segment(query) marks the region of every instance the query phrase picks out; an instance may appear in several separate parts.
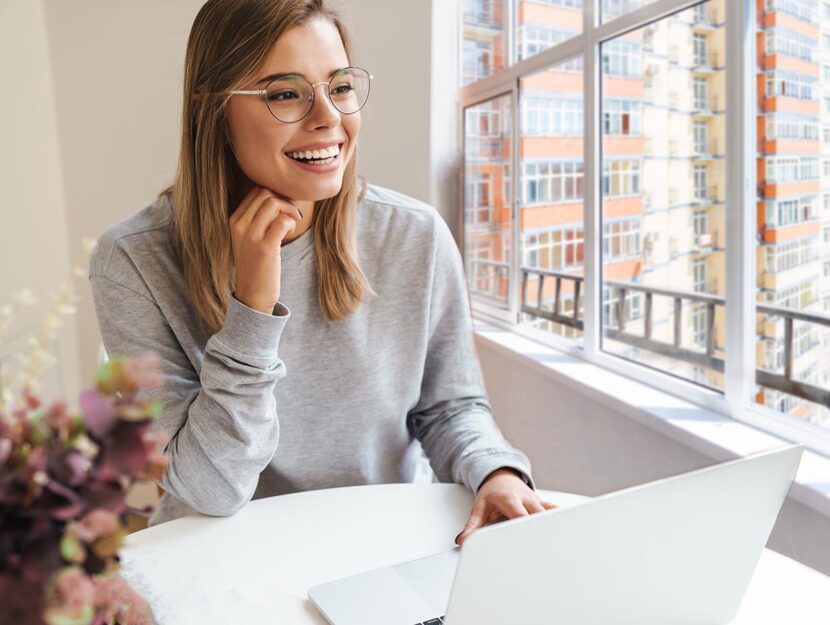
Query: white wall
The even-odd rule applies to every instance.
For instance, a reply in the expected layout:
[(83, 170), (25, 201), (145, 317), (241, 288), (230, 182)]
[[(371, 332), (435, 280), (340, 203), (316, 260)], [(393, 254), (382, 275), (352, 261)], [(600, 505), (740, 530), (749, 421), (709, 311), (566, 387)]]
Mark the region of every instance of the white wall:
[[(43, 7), (39, 1), (23, 0), (0, 0), (0, 83), (2, 90), (0, 101), (0, 197), (2, 204), (2, 220), (0, 224), (0, 306), (10, 303), (11, 293), (24, 288), (31, 288), (39, 301), (34, 307), (24, 309), (4, 338), (0, 338), (0, 361), (15, 370), (12, 353), (30, 353), (25, 338), (37, 332), (51, 304), (51, 295), (57, 292), (69, 275), (71, 263), (77, 263), (82, 253), (80, 236), (67, 236), (67, 215), (64, 197), (64, 181), (56, 124), (54, 89)], [(60, 397), (76, 397), (79, 390), (79, 363), (74, 319), (63, 317), (65, 325), (58, 329), (59, 339), (47, 349), (60, 361), (38, 377), (42, 385), (41, 397), (47, 402)], [(79, 290), (85, 289), (85, 280), (77, 279)]]
[[(81, 2), (43, 0), (57, 102), (58, 143), (66, 181), (65, 192), (69, 241), (78, 241), (84, 236), (95, 237), (112, 224), (143, 208), (155, 199), (155, 195), (173, 179), (178, 147), (181, 81), (187, 36), (202, 0), (142, 0), (85, 0)], [(76, 320), (80, 342), (80, 370), (83, 380), (91, 383), (100, 340), (88, 280), (82, 280), (83, 297)]]

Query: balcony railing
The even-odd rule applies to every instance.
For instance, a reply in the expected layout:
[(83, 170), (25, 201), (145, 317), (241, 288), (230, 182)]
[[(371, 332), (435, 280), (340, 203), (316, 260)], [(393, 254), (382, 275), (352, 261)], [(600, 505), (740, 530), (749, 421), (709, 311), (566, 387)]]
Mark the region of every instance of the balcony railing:
[[(667, 357), (720, 372), (724, 372), (724, 359), (716, 354), (715, 331), (716, 308), (725, 306), (725, 298), (719, 295), (679, 290), (625, 282), (604, 281), (603, 285), (616, 290), (615, 302), (616, 310), (614, 327), (603, 327), (604, 336), (609, 339)], [(584, 290), (584, 277), (560, 272), (521, 267), (520, 309), (522, 313), (578, 330), (584, 330), (580, 301)], [(830, 390), (793, 378), (793, 325), (795, 321), (807, 322), (830, 329), (830, 315), (794, 310), (760, 303), (756, 305), (756, 314), (782, 317), (784, 324), (784, 374), (757, 368), (755, 378), (757, 384), (830, 407)], [(682, 345), (683, 327), (683, 302), (706, 306), (706, 342), (704, 351), (690, 349)], [(673, 304), (673, 330), (671, 343), (653, 338), (653, 301), (655, 296), (670, 298)], [(633, 292), (644, 294), (644, 303), (642, 333), (627, 331), (626, 295)], [(542, 305), (545, 283), (554, 282), (554, 299), (551, 308)], [(562, 311), (564, 285), (573, 296), (573, 307), (566, 313)], [(537, 280), (536, 305), (528, 303), (529, 282), (531, 277)], [(488, 261), (470, 260), (473, 265), (478, 263), (506, 270), (507, 264)]]
[(473, 27), (480, 27), (490, 29), (501, 29), (503, 26), (501, 20), (493, 11), (487, 10), (480, 10), (478, 11), (464, 11), (464, 24)]

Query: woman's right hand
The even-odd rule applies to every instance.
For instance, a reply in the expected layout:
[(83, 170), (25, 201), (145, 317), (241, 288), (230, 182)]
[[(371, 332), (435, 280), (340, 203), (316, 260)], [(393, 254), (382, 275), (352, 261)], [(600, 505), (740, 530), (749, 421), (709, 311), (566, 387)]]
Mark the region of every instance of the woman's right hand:
[(254, 186), (231, 215), (229, 221), (235, 265), (235, 280), (234, 297), (247, 306), (264, 313), (271, 314), (279, 299), (281, 266), (280, 251), (284, 237), (295, 229), (303, 216), (296, 206), (288, 200), (263, 187)]

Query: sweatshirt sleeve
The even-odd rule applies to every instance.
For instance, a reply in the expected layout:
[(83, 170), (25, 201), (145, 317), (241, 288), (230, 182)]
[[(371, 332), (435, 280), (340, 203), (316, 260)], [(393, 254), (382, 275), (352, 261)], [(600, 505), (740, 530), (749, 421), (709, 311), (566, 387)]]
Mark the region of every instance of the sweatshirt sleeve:
[(276, 383), (286, 375), (286, 368), (278, 354), (279, 339), (291, 312), (279, 303), (270, 315), (252, 309), (231, 296), (223, 327), (206, 342), (200, 373), (196, 371), (179, 343), (162, 311), (147, 290), (94, 272), (95, 260), (92, 256), (90, 278), (95, 307), (103, 343), (109, 357), (139, 355), (152, 349), (160, 356), (163, 387), (140, 390), (139, 398), (161, 402), (162, 410), (153, 427), (162, 426), (172, 438), (165, 450), (168, 457), (167, 471), (159, 483), (168, 493), (202, 514), (225, 516), (234, 514), (252, 498), (261, 472), (271, 460), (278, 446), (279, 428), (274, 391)]
[(470, 305), (460, 252), (445, 221), (435, 211), (433, 234), (432, 284), (429, 308), (428, 341), (419, 402), (408, 414), (408, 426), (421, 443), (439, 480), (464, 484), (475, 494), (488, 474), (503, 466), (517, 470), (530, 487), (534, 488), (530, 463), (526, 455), (510, 446), (503, 436), (493, 417), (491, 405), (484, 393), (480, 368), (475, 349)]

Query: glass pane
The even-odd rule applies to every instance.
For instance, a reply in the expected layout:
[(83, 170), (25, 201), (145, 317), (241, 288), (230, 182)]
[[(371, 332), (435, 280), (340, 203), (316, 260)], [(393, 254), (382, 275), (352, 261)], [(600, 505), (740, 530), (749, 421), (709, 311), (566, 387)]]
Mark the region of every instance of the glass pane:
[(510, 0), (464, 0), (463, 9), (463, 44), (461, 82), (462, 86), (490, 75), (503, 69), (506, 63), (505, 54), (506, 49), (504, 32), (506, 14), (503, 3)]
[(521, 249), (520, 296), (522, 304), (521, 324), (581, 341), (584, 304), (584, 245), (583, 222), (584, 196), (583, 169), (583, 82), (581, 55), (520, 80), (520, 127), (521, 197), (520, 201), (521, 229)]
[(726, 89), (724, 61), (725, 39), (723, 0), (711, 0), (701, 5), (711, 21), (698, 21), (699, 7), (688, 9), (602, 44), (602, 240), (602, 348), (607, 352), (722, 391), (725, 326), (724, 110)]
[(509, 270), (511, 172), (511, 138), (512, 116), (509, 94), (465, 109), (464, 130), (464, 150), (465, 264), (471, 297), (506, 310), (509, 306), (508, 298)]
[(825, 317), (830, 311), (830, 114), (827, 81), (822, 84), (822, 71), (830, 72), (830, 34), (830, 11), (817, 0), (765, 0), (758, 13), (758, 174), (757, 221), (758, 243), (756, 260), (758, 277), (756, 362), (758, 370), (754, 401), (782, 414), (830, 429), (830, 325)]
[(653, 3), (656, 0), (601, 0), (602, 22), (606, 22), (612, 19), (619, 17), (646, 5)]
[(515, 58), (519, 60), (530, 57), (563, 41), (578, 35), (582, 32), (583, 0), (515, 0), (516, 27), (515, 42), (516, 53)]

